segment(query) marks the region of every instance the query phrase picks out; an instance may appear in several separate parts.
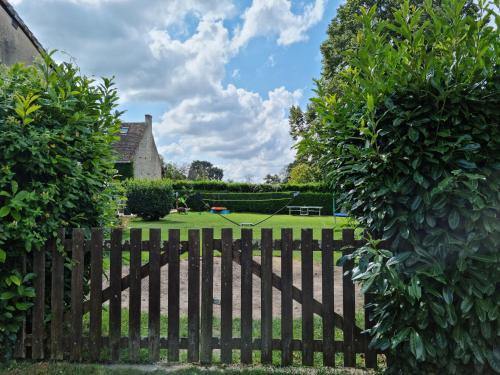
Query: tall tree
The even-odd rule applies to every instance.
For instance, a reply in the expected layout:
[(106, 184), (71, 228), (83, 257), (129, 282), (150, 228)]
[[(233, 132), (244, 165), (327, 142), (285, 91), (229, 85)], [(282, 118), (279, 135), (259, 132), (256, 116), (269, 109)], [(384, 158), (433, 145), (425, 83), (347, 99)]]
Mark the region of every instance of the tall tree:
[(212, 163), (207, 161), (196, 160), (192, 162), (188, 172), (188, 179), (193, 180), (222, 180), (223, 176), (223, 171), (221, 168), (215, 167)]

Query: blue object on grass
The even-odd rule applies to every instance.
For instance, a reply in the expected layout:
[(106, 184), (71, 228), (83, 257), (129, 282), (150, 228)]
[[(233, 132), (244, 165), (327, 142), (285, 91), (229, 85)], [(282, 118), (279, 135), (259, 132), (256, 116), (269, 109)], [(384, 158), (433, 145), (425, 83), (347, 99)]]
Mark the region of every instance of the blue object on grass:
[(213, 214), (230, 214), (230, 211), (228, 210), (221, 210), (219, 211), (213, 210), (208, 211)]
[(348, 214), (344, 213), (334, 213), (334, 216), (339, 217), (348, 217)]

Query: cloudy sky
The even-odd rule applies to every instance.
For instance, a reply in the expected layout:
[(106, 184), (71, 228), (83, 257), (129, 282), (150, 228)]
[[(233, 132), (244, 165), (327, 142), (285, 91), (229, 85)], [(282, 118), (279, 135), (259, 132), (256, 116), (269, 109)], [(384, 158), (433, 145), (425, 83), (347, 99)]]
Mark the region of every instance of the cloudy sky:
[(17, 11), (46, 49), (65, 51), (58, 58), (75, 60), (85, 74), (99, 76), (115, 76), (121, 98), (121, 108), (127, 111), (123, 118), (127, 121), (142, 121), (145, 113), (153, 114), (153, 129), (159, 150), (166, 160), (184, 164), (196, 159), (208, 160), (224, 169), (225, 179), (260, 181), (266, 173), (279, 173), (293, 158), (292, 141), (288, 134), (288, 109), (293, 104), (305, 104), (312, 93), (314, 76), (318, 78), (321, 66), (320, 44), (325, 38), (326, 28), (341, 0), (32, 0), (11, 0)]

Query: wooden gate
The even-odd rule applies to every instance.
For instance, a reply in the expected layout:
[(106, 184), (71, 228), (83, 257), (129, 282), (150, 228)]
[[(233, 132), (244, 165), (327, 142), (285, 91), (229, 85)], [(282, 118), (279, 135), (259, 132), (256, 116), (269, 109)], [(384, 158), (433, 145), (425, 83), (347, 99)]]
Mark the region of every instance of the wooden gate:
[[(19, 334), (18, 357), (28, 356), (35, 360), (46, 359), (81, 361), (119, 361), (123, 349), (128, 349), (128, 360), (139, 361), (140, 349), (147, 349), (149, 361), (159, 361), (161, 349), (165, 351), (167, 361), (178, 362), (180, 350), (187, 350), (187, 361), (212, 364), (214, 351), (219, 350), (221, 363), (233, 363), (233, 350), (240, 350), (240, 363), (251, 364), (254, 351), (260, 351), (262, 364), (271, 363), (273, 351), (281, 351), (281, 365), (292, 365), (292, 352), (301, 352), (302, 365), (313, 366), (315, 352), (321, 352), (324, 366), (334, 366), (336, 354), (342, 353), (344, 366), (353, 367), (360, 364), (370, 368), (376, 367), (376, 353), (368, 349), (367, 338), (355, 324), (355, 287), (347, 273), (354, 265), (349, 261), (343, 268), (343, 316), (334, 312), (334, 272), (340, 272), (333, 262), (334, 251), (342, 251), (344, 256), (364, 243), (355, 239), (353, 229), (343, 229), (343, 239), (334, 239), (332, 229), (322, 229), (321, 241), (313, 240), (312, 229), (301, 229), (301, 240), (293, 240), (292, 229), (281, 229), (281, 239), (273, 240), (272, 229), (261, 229), (261, 241), (254, 241), (252, 229), (241, 229), (241, 239), (234, 240), (232, 229), (222, 229), (221, 239), (215, 239), (213, 229), (199, 229), (188, 230), (188, 241), (181, 241), (179, 229), (168, 229), (168, 240), (162, 241), (160, 229), (150, 229), (148, 241), (142, 240), (142, 229), (130, 229), (130, 241), (123, 241), (123, 230), (113, 229), (107, 240), (103, 228), (91, 229), (87, 240), (83, 229), (74, 229), (69, 240), (61, 230), (60, 238), (66, 254), (72, 259), (71, 275), (70, 306), (64, 306), (64, 257), (55, 240), (47, 242), (47, 252), (34, 252), (33, 270), (37, 276), (35, 280), (36, 299), (29, 318), (29, 328)], [(187, 337), (180, 337), (180, 263), (186, 252), (188, 261)], [(241, 275), (241, 328), (239, 337), (233, 337), (233, 261), (240, 265)], [(160, 336), (161, 269), (164, 265), (168, 267), (167, 337)], [(252, 284), (254, 276), (258, 276), (261, 286), (260, 323), (260, 337), (253, 337)], [(148, 337), (141, 337), (141, 280), (148, 276)], [(320, 254), (322, 291), (321, 300), (315, 300), (313, 290), (313, 252)], [(273, 337), (273, 288), (281, 292), (281, 318), (280, 337)], [(301, 305), (301, 337), (293, 337), (293, 300)], [(301, 289), (293, 284), (293, 252), (300, 255)], [(214, 337), (213, 321), (214, 302), (220, 305), (220, 335)], [(109, 303), (109, 332), (102, 332), (103, 303)], [(122, 308), (128, 308), (128, 336), (121, 337)], [(90, 292), (84, 293), (85, 261), (90, 261)], [(214, 250), (220, 252), (220, 279), (214, 280)], [(314, 337), (314, 314), (321, 318), (322, 338), (318, 339)], [(281, 257), (280, 274), (272, 272), (273, 252)], [(129, 253), (129, 274), (122, 277), (123, 253)], [(50, 323), (46, 323), (45, 293), (50, 291)], [(220, 302), (214, 299), (214, 283), (220, 283)], [(129, 289), (128, 306), (122, 306), (122, 291)], [(82, 321), (85, 313), (89, 313), (89, 329), (84, 331)], [(46, 253), (50, 254), (51, 269), (50, 276), (46, 274)], [(103, 272), (103, 258), (109, 256), (109, 272)], [(149, 262), (141, 264), (141, 252), (149, 252)], [(335, 328), (343, 330), (342, 341), (335, 340)], [(370, 327), (368, 313), (364, 312), (364, 327)], [(260, 250), (260, 263), (253, 258), (255, 250)], [(110, 279), (103, 288), (103, 274)], [(109, 357), (103, 357), (103, 349), (109, 349)]]

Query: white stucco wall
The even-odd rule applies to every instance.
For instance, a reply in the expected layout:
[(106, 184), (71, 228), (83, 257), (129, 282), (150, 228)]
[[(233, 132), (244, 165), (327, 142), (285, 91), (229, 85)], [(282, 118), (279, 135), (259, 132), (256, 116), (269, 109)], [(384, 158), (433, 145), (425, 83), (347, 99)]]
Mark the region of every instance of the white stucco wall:
[(161, 179), (161, 162), (154, 140), (152, 132), (152, 118), (148, 114), (146, 117), (146, 123), (147, 127), (144, 135), (136, 151), (133, 162), (134, 168), (134, 178), (155, 179)]
[(0, 6), (0, 62), (9, 65), (19, 62), (23, 62), (29, 64), (33, 62), (34, 58), (39, 56), (39, 52), (35, 46), (22, 29), (11, 17), (4, 8)]

